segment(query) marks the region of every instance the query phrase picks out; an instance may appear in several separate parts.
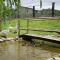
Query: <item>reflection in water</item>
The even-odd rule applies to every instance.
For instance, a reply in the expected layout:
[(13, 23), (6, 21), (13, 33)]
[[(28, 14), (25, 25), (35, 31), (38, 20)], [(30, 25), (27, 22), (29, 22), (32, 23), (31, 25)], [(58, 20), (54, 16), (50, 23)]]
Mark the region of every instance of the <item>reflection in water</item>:
[(58, 55), (60, 52), (60, 48), (56, 48), (44, 46), (39, 47), (27, 46), (29, 45), (24, 46), (20, 45), (23, 44), (19, 41), (14, 42), (16, 41), (12, 42), (6, 42), (0, 43), (0, 60), (45, 60), (54, 56)]
[(6, 51), (7, 53), (7, 47), (9, 46), (5, 44), (7, 43), (0, 43), (0, 55), (1, 57), (4, 53), (5, 54)]

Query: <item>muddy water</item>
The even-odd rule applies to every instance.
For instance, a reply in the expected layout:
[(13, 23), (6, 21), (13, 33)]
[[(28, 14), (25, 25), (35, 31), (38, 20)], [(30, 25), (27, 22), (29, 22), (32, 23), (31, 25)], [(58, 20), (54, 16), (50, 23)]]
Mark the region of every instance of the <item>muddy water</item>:
[(45, 45), (47, 46), (44, 45), (37, 47), (25, 45), (24, 46), (20, 43), (22, 42), (16, 41), (6, 41), (8, 42), (4, 42), (0, 43), (0, 60), (48, 60), (46, 59), (50, 58), (54, 56), (58, 56), (60, 53), (60, 48), (53, 47), (49, 46)]

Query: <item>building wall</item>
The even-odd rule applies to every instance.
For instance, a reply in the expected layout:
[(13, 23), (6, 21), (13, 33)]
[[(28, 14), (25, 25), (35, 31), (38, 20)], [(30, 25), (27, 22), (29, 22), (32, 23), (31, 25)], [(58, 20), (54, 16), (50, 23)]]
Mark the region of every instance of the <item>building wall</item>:
[(33, 12), (31, 8), (24, 7), (20, 7), (20, 17), (24, 17), (22, 18), (28, 17), (32, 17)]
[[(20, 10), (18, 11), (20, 11), (19, 16), (20, 14), (20, 18), (29, 18), (33, 17), (33, 9), (32, 8), (24, 7), (20, 7)], [(35, 17), (39, 17), (40, 15), (39, 11), (37, 10), (35, 10)], [(16, 18), (18, 16), (18, 12), (16, 10), (15, 12)]]
[[(20, 18), (27, 18), (28, 17), (29, 18), (33, 17), (33, 9), (32, 8), (24, 7), (20, 7), (20, 13), (19, 11)], [(41, 9), (43, 10), (38, 11), (40, 10), (35, 10), (35, 17), (42, 17), (40, 16), (45, 17), (51, 17), (52, 15), (52, 10), (50, 9)], [(55, 12), (55, 16), (60, 16), (60, 11), (56, 10), (53, 12)], [(18, 15), (17, 10), (15, 14), (17, 17)]]

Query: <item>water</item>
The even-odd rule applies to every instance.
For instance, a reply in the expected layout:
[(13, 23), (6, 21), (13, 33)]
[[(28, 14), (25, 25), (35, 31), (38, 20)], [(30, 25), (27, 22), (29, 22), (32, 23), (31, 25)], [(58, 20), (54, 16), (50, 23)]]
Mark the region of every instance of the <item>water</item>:
[(60, 53), (60, 48), (53, 47), (49, 46), (45, 45), (47, 46), (44, 45), (39, 47), (30, 46), (26, 45), (22, 45), (24, 44), (19, 41), (7, 41), (5, 42), (0, 43), (0, 60), (48, 60), (46, 59), (50, 58), (54, 56), (58, 56)]

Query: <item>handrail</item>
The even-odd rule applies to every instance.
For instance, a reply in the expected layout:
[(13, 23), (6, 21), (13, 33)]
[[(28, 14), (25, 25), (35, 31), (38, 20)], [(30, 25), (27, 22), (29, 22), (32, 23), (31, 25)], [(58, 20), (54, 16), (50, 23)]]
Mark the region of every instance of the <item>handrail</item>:
[(53, 32), (60, 33), (60, 30), (55, 30), (43, 29), (33, 29), (21, 28), (21, 30), (24, 30), (35, 31), (47, 32)]

